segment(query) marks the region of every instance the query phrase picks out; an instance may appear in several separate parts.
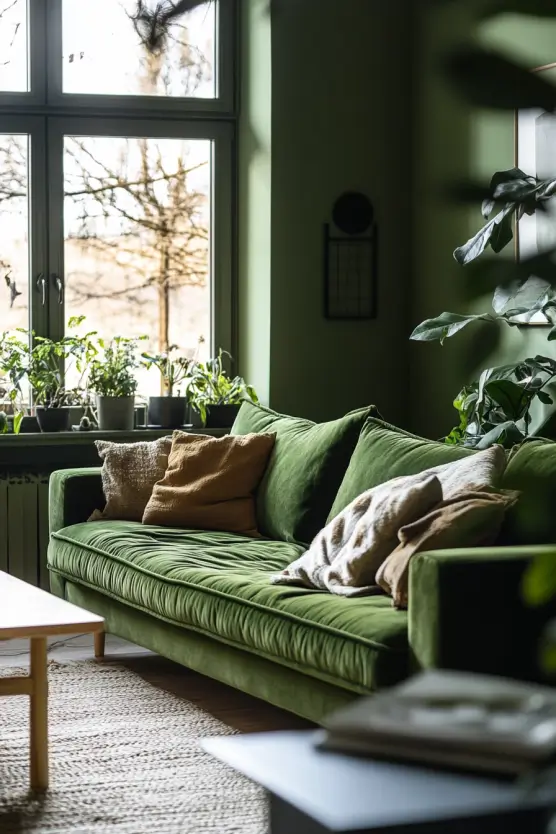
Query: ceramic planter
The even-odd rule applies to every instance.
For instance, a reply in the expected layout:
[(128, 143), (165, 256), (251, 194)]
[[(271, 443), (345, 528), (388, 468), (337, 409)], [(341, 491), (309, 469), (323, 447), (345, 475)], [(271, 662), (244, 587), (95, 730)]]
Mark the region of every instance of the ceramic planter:
[(100, 430), (108, 431), (113, 430), (122, 430), (131, 431), (134, 427), (134, 412), (135, 396), (123, 397), (114, 397), (97, 395), (96, 399), (98, 420), (98, 426)]
[(240, 404), (235, 405), (212, 405), (207, 407), (207, 417), (205, 427), (210, 429), (231, 428), (240, 409)]
[(160, 426), (161, 428), (176, 429), (182, 428), (185, 423), (187, 399), (183, 397), (155, 396), (149, 398), (148, 413), (148, 424), (152, 426)]
[(69, 431), (71, 427), (71, 411), (69, 407), (51, 408), (47, 408), (43, 406), (36, 406), (35, 411), (36, 416), (41, 432), (52, 432)]

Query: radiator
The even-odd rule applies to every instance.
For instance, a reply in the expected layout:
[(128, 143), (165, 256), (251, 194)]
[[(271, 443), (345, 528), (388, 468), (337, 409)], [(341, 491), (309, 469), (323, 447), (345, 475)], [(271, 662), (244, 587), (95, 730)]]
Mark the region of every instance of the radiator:
[(49, 584), (47, 567), (48, 525), (48, 474), (5, 474), (0, 474), (0, 569), (20, 579), (48, 590)]

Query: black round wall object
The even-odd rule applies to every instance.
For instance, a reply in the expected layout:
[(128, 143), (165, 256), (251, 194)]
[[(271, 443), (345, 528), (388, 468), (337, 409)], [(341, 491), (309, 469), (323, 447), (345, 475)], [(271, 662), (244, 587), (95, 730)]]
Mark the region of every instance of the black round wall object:
[(347, 192), (340, 196), (336, 201), (333, 208), (333, 220), (338, 229), (346, 234), (352, 235), (361, 234), (368, 230), (372, 223), (374, 218), (374, 210), (372, 204), (366, 195), (358, 192)]

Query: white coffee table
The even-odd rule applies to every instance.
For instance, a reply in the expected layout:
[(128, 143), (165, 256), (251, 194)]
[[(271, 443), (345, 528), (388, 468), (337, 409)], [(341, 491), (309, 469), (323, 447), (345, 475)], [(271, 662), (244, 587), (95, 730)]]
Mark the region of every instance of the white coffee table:
[(0, 640), (30, 638), (30, 676), (0, 677), (0, 696), (17, 695), (30, 695), (30, 782), (33, 790), (46, 790), (49, 784), (48, 765), (48, 692), (47, 669), (47, 637), (89, 632), (95, 633), (95, 653), (99, 655), (104, 634), (104, 619), (0, 571)]

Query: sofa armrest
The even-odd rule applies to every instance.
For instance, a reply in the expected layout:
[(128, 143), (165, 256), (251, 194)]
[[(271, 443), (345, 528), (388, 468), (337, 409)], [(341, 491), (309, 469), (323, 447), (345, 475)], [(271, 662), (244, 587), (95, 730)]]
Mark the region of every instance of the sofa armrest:
[(95, 509), (103, 510), (105, 503), (99, 466), (90, 468), (68, 469), (56, 471), (51, 474), (49, 486), (49, 518), (50, 534), (70, 525), (86, 521)]
[(412, 660), (416, 669), (436, 667), (503, 675), (528, 680), (541, 680), (543, 676), (539, 663), (539, 643), (546, 622), (555, 614), (555, 604), (536, 609), (526, 604), (522, 594), (522, 580), (525, 571), (536, 554), (551, 553), (556, 560), (556, 546), (519, 546), (447, 550), (418, 554), (412, 561), (410, 568), (409, 638)]

